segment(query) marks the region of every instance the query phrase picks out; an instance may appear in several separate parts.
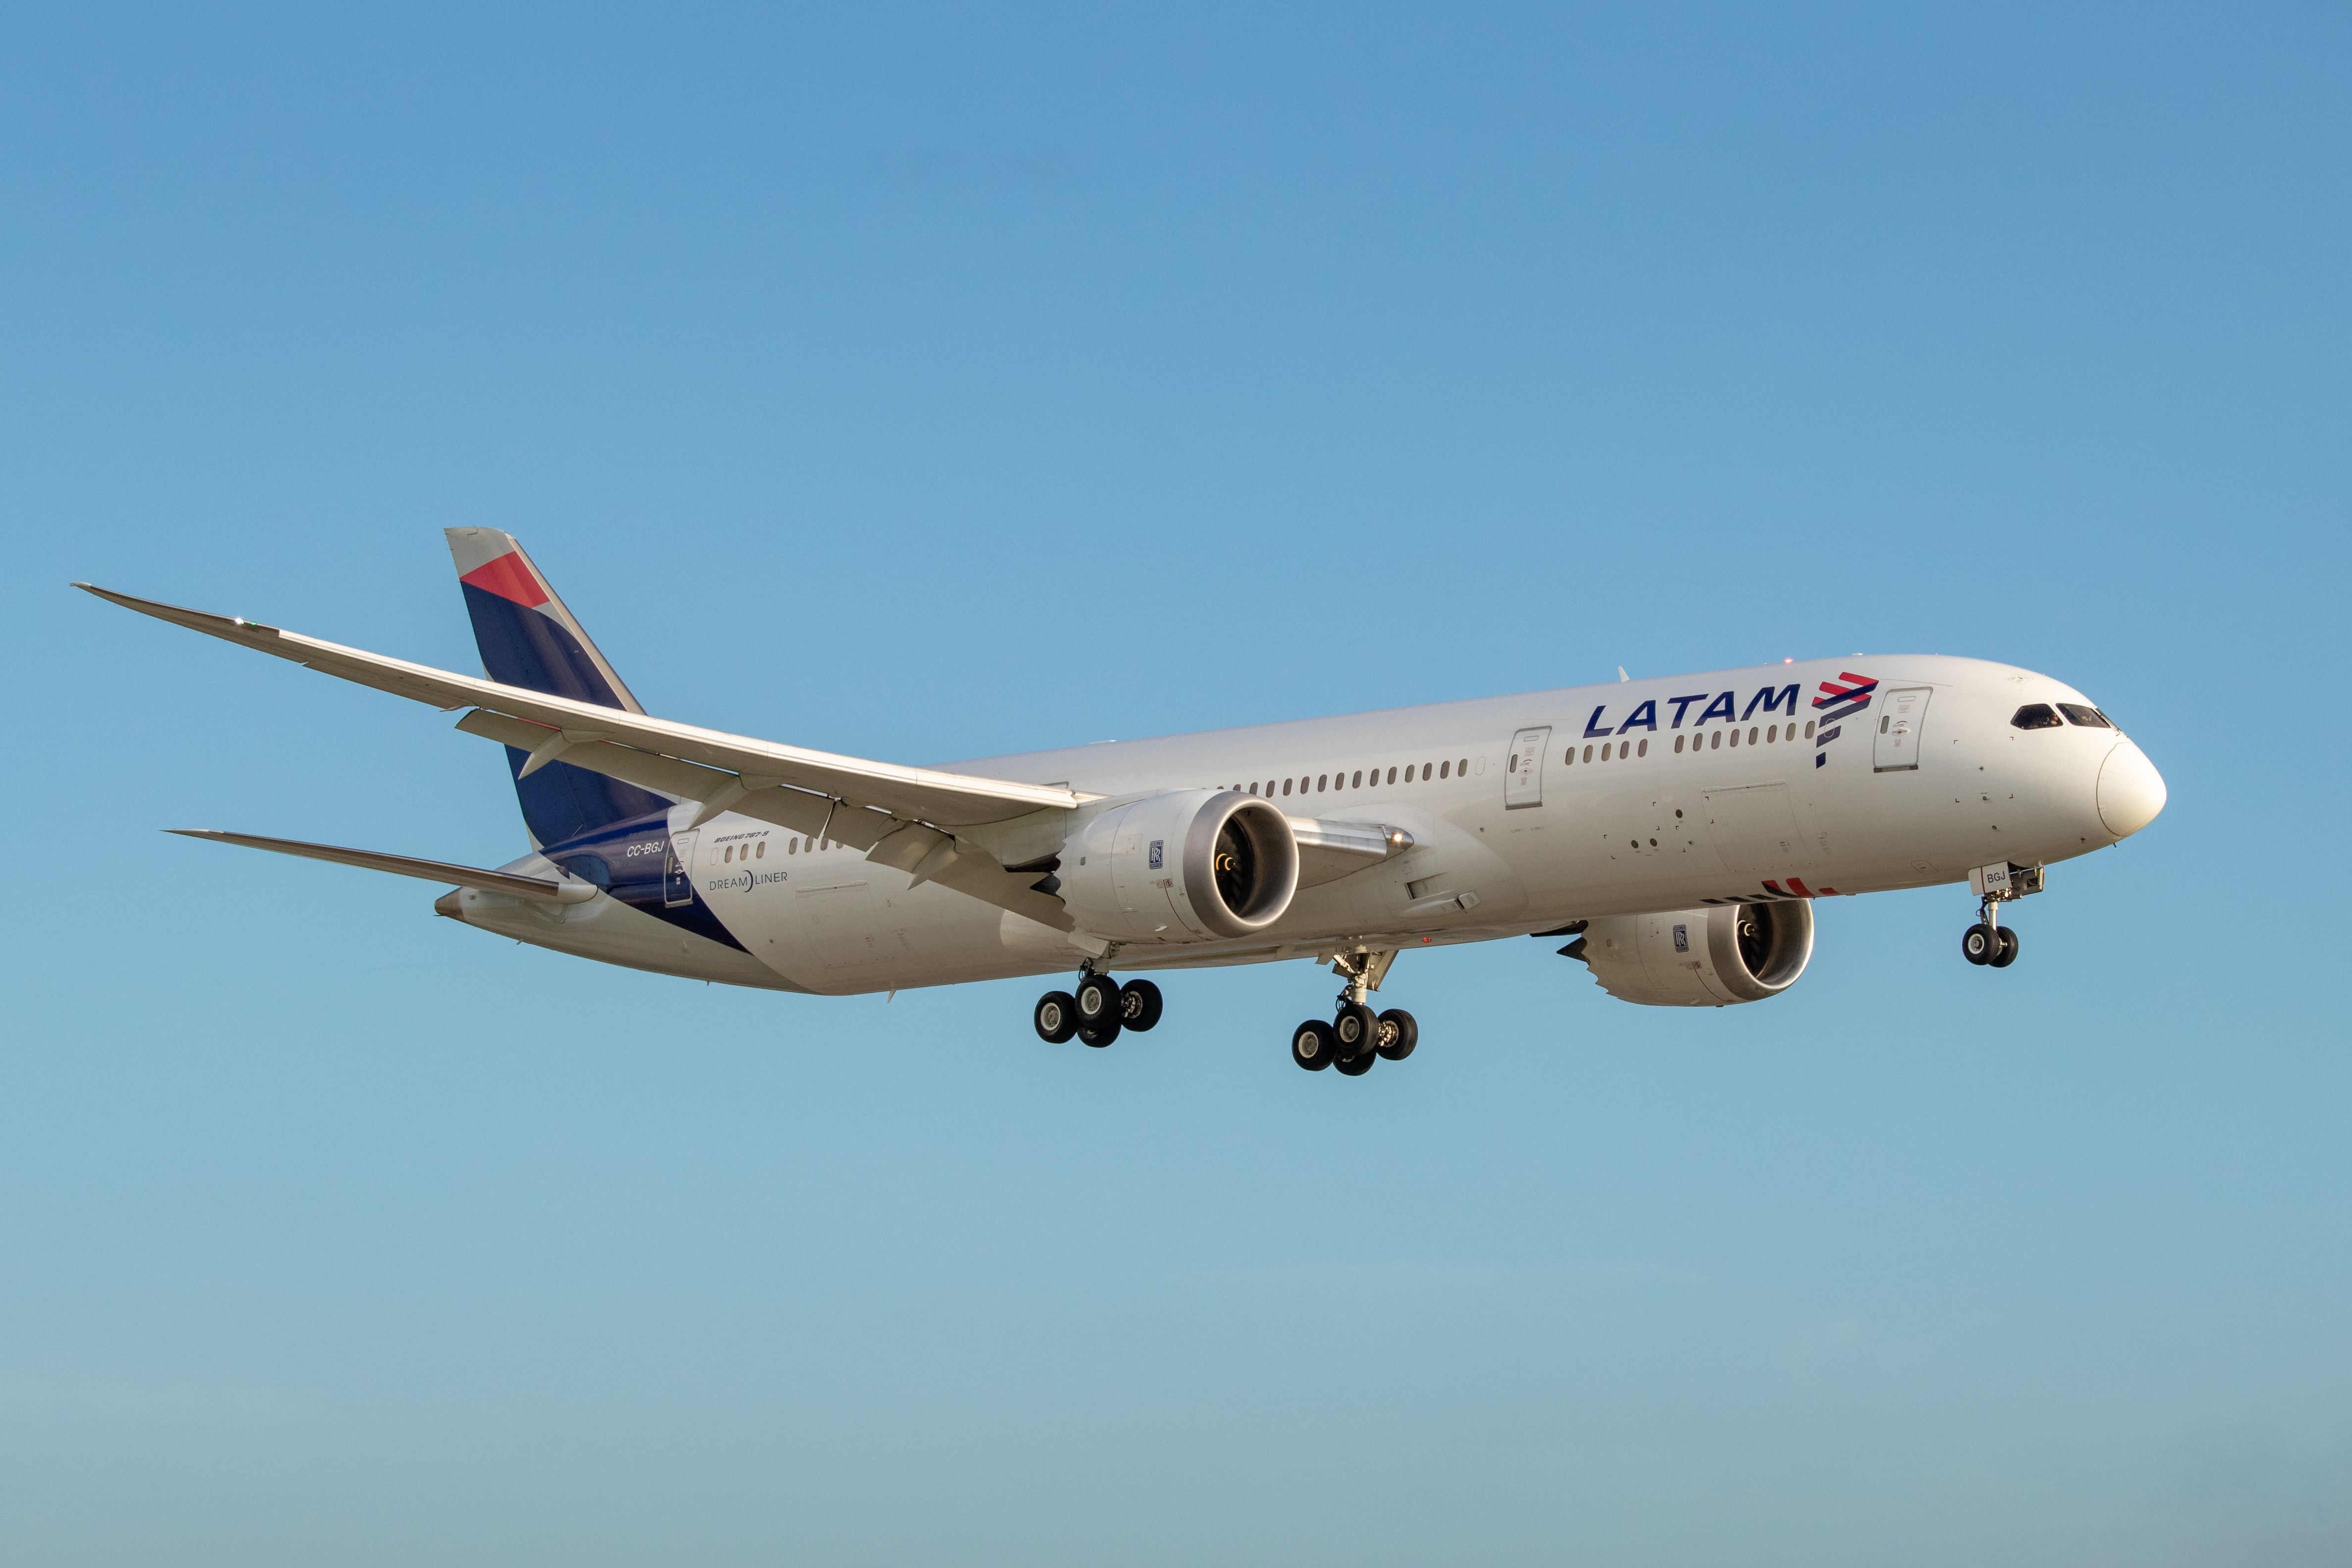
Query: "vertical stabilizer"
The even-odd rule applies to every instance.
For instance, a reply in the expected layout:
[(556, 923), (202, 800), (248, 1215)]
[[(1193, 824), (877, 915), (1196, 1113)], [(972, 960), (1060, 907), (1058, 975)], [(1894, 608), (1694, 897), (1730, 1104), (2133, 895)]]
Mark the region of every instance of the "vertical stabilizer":
[[(638, 713), (644, 709), (514, 538), (501, 530), (458, 527), (446, 531), (487, 676), (503, 684)], [(509, 763), (525, 821), (535, 845), (544, 846), (667, 808), (669, 800), (632, 785), (556, 761), (521, 778), (527, 752), (509, 747)]]

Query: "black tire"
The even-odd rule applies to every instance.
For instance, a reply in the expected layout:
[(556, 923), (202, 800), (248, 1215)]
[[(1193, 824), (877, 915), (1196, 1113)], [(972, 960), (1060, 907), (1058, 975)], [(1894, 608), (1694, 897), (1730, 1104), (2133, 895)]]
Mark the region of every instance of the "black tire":
[(1338, 1054), (1330, 1026), (1320, 1019), (1310, 1019), (1299, 1025), (1294, 1031), (1291, 1047), (1295, 1064), (1307, 1070), (1318, 1071), (1332, 1065)]
[(1078, 1026), (1074, 999), (1067, 992), (1048, 992), (1039, 999), (1033, 1013), (1033, 1023), (1040, 1038), (1050, 1044), (1066, 1043), (1076, 1033)]
[(1999, 928), (1999, 950), (1988, 962), (1990, 966), (1996, 968), (2006, 968), (2015, 962), (2020, 949), (2020, 938), (2014, 928)]
[(1370, 1008), (1357, 1004), (1345, 1004), (1339, 1008), (1333, 1023), (1333, 1031), (1341, 1064), (1375, 1053), (1381, 1037), (1378, 1019)]
[(1116, 1017), (1109, 1017), (1096, 1023), (1080, 1026), (1076, 1032), (1078, 1039), (1087, 1046), (1097, 1048), (1108, 1047), (1117, 1039), (1121, 1032), (1121, 1026)]
[(1377, 1054), (1391, 1061), (1400, 1061), (1409, 1057), (1417, 1046), (1417, 1024), (1412, 1015), (1402, 1009), (1389, 1009), (1378, 1015), (1381, 1032)]
[(1072, 993), (1081, 1026), (1107, 1020), (1117, 1022), (1119, 1016), (1119, 991), (1117, 982), (1108, 976), (1088, 973), (1081, 978)]
[(1163, 1007), (1161, 993), (1155, 984), (1146, 979), (1134, 979), (1125, 984), (1119, 990), (1119, 1010), (1120, 1021), (1124, 1029), (1148, 1033), (1161, 1018)]
[(1361, 1076), (1370, 1071), (1372, 1066), (1380, 1059), (1376, 1048), (1363, 1050), (1360, 1055), (1336, 1061), (1333, 1066), (1341, 1075), (1353, 1077)]
[(1992, 926), (1980, 922), (1969, 927), (1963, 937), (1963, 955), (1969, 963), (1981, 966), (1990, 963), (2000, 950), (1999, 935)]

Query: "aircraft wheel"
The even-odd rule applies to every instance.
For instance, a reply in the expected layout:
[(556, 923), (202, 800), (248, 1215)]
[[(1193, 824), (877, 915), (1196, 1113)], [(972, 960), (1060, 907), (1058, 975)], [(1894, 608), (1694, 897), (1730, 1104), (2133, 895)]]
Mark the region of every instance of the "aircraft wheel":
[(1339, 1008), (1332, 1026), (1341, 1065), (1359, 1058), (1370, 1056), (1376, 1050), (1380, 1038), (1380, 1028), (1377, 1017), (1370, 1008), (1359, 1004), (1347, 1004)]
[(1103, 1021), (1117, 1022), (1119, 1016), (1119, 989), (1117, 982), (1105, 975), (1088, 973), (1082, 976), (1074, 991), (1074, 1000), (1081, 1026)]
[(1076, 1032), (1079, 1041), (1089, 1047), (1098, 1048), (1107, 1047), (1118, 1038), (1121, 1031), (1121, 1026), (1115, 1016), (1079, 1026)]
[(2006, 968), (2016, 961), (2020, 948), (2020, 937), (2013, 928), (2003, 927), (1998, 930), (1999, 951), (1986, 961), (1990, 967)]
[(1344, 1076), (1361, 1076), (1369, 1071), (1379, 1058), (1376, 1049), (1367, 1048), (1358, 1055), (1339, 1060), (1334, 1063), (1336, 1069)]
[(1393, 1061), (1404, 1059), (1412, 1054), (1417, 1044), (1417, 1024), (1412, 1015), (1402, 1009), (1390, 1009), (1379, 1014), (1378, 1055)]
[(1068, 1041), (1077, 1030), (1078, 1025), (1074, 999), (1067, 992), (1048, 992), (1038, 1000), (1033, 1014), (1033, 1022), (1039, 1037), (1048, 1044), (1060, 1044)]
[(1981, 966), (1989, 963), (1997, 956), (2000, 946), (1998, 932), (1990, 925), (1980, 922), (1969, 927), (1963, 936), (1963, 955), (1969, 963)]
[(1294, 1032), (1291, 1047), (1294, 1062), (1302, 1068), (1318, 1072), (1331, 1065), (1337, 1054), (1337, 1047), (1330, 1026), (1319, 1019), (1310, 1019), (1299, 1025)]
[(1126, 983), (1120, 989), (1118, 995), (1119, 1018), (1123, 1028), (1147, 1033), (1161, 1019), (1163, 1005), (1161, 993), (1153, 982), (1138, 978)]

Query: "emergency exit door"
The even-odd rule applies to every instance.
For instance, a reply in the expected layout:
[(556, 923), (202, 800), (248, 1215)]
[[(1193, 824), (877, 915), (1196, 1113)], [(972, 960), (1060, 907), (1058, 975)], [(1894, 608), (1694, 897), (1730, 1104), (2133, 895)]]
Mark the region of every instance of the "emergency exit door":
[(1919, 749), (1923, 740), (1924, 718), (1932, 689), (1916, 687), (1888, 690), (1880, 698), (1880, 714), (1874, 739), (1874, 773), (1916, 770), (1919, 764)]
[(1542, 803), (1542, 773), (1544, 752), (1548, 748), (1550, 727), (1525, 728), (1516, 732), (1510, 743), (1506, 776), (1506, 809), (1540, 806)]

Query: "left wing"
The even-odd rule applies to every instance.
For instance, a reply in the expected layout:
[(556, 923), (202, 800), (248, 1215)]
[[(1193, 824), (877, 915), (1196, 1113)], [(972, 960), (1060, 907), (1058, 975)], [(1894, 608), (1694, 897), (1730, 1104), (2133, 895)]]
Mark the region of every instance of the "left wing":
[(473, 708), (458, 727), (530, 752), (526, 773), (557, 759), (700, 803), (698, 822), (729, 809), (867, 850), (869, 858), (1066, 931), (1074, 925), (1060, 900), (1034, 889), (1037, 876), (1004, 870), (1029, 858), (1029, 846), (1058, 846), (1066, 815), (1091, 797), (1062, 788), (891, 764), (758, 740), (457, 674), (302, 636), (246, 619), (173, 606), (79, 583), (74, 585), (116, 605), (343, 679), (443, 709)]

